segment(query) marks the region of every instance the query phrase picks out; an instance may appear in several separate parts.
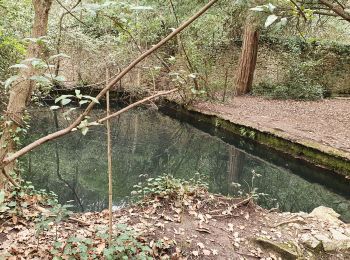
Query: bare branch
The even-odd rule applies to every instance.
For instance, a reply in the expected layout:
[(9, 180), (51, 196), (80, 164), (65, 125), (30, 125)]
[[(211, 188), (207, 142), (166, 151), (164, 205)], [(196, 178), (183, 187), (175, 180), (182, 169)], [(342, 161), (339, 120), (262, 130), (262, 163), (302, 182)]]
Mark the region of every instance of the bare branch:
[[(79, 22), (85, 26), (87, 27), (89, 26), (75, 15), (72, 12), (72, 10), (77, 6), (75, 6), (70, 10), (66, 7), (58, 0), (55, 1), (68, 13)], [(80, 2), (79, 0), (78, 5)]]
[(350, 22), (350, 14), (345, 11), (342, 7), (342, 6), (334, 4), (331, 2), (327, 0), (318, 0), (320, 3), (326, 6), (332, 11), (341, 17), (345, 20), (349, 22)]

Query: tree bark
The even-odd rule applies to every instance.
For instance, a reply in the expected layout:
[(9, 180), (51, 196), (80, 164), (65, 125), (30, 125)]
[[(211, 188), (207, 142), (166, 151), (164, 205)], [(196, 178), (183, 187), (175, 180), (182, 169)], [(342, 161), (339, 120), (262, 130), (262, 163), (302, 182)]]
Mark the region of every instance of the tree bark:
[[(6, 121), (11, 122), (4, 125), (4, 130), (0, 142), (0, 158), (1, 160), (9, 153), (16, 151), (16, 144), (13, 138), (17, 128), (23, 126), (23, 117), (26, 106), (30, 99), (33, 90), (35, 86), (35, 83), (28, 79), (35, 74), (34, 68), (28, 64), (29, 68), (20, 70), (20, 79), (10, 88), (9, 94), (10, 94), (6, 112), (5, 111)], [(35, 13), (34, 21), (32, 29), (32, 39), (47, 35), (48, 17), (49, 11), (52, 4), (52, 0), (33, 0), (32, 3), (34, 7)], [(42, 45), (33, 42), (28, 46), (27, 58), (40, 58), (44, 56), (45, 51)], [(5, 171), (8, 173), (15, 169), (15, 163), (13, 162), (5, 167)], [(7, 181), (4, 178), (1, 174), (0, 179), (0, 188), (4, 188)]]
[(253, 20), (253, 19), (248, 17), (244, 30), (243, 43), (241, 55), (237, 72), (236, 83), (236, 95), (243, 95), (249, 93), (252, 87), (257, 58), (258, 47), (259, 35), (258, 26)]

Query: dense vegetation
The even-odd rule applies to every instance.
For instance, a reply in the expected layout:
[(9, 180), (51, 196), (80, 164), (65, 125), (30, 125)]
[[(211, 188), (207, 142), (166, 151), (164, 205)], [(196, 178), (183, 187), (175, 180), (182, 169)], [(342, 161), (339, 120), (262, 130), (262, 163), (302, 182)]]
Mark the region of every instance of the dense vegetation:
[[(350, 94), (348, 75), (350, 71), (350, 23), (349, 0), (321, 0), (309, 1), (274, 0), (270, 1), (226, 0), (28, 0), (21, 1), (0, 0), (0, 81), (0, 177), (0, 224), (35, 223), (36, 237), (30, 237), (29, 241), (36, 241), (37, 253), (43, 232), (52, 233), (55, 244), (40, 257), (95, 259), (102, 256), (108, 259), (135, 257), (146, 259), (170, 253), (180, 255), (176, 247), (154, 239), (151, 247), (127, 226), (119, 227), (113, 235), (112, 214), (112, 195), (121, 206), (130, 201), (128, 195), (132, 189), (134, 194), (152, 198), (147, 206), (157, 209), (158, 201), (175, 197), (170, 212), (188, 207), (189, 212), (201, 203), (199, 197), (206, 200), (212, 197), (206, 190), (248, 197), (237, 204), (230, 198), (231, 210), (254, 200), (270, 208), (275, 206), (274, 198), (280, 200), (283, 209), (292, 211), (296, 208), (310, 211), (313, 206), (306, 197), (323, 205), (334, 205), (337, 198), (337, 211), (348, 212), (349, 202), (329, 190), (320, 197), (318, 187), (269, 165), (225, 144), (205, 140), (204, 136), (194, 135), (165, 127), (166, 119), (137, 111), (125, 120), (120, 114), (136, 106), (165, 95), (174, 94), (172, 98), (185, 107), (199, 101), (209, 101), (220, 105), (233, 103), (235, 96), (255, 95), (273, 99), (320, 100), (327, 97)], [(61, 202), (73, 197), (75, 209), (100, 211), (108, 207), (108, 229), (105, 221), (103, 235), (94, 236), (95, 241), (71, 236), (64, 245), (59, 240), (58, 231), (63, 219), (84, 225), (83, 221), (72, 218), (67, 206), (61, 206), (56, 196), (45, 191), (36, 191), (32, 185), (22, 180), (29, 175), (49, 191), (52, 186), (66, 185), (68, 189), (56, 189)], [(118, 91), (131, 96), (127, 107), (116, 112), (110, 112), (110, 92), (118, 96)], [(140, 129), (149, 131), (142, 138), (149, 139), (149, 145), (141, 152), (136, 149)], [(192, 178), (192, 186), (185, 180), (198, 168), (204, 173), (198, 177), (210, 179), (210, 186)], [(50, 109), (49, 114), (43, 114), (31, 131), (31, 117), (39, 116), (39, 107)], [(93, 109), (103, 98), (107, 104), (106, 113), (94, 114)], [(112, 140), (123, 148), (115, 156), (119, 158), (112, 163)], [(107, 144), (103, 133), (89, 129), (107, 123)], [(257, 186), (269, 189), (273, 200), (258, 192)], [(254, 139), (255, 132), (242, 129), (242, 135)], [(287, 181), (294, 186), (295, 190), (280, 191)], [(108, 162), (93, 160), (94, 156), (105, 154)], [(160, 172), (167, 173), (171, 171), (181, 180), (166, 175), (159, 177)], [(111, 118), (118, 118), (117, 128), (110, 126)], [(216, 250), (203, 250), (204, 255), (217, 254)], [(64, 145), (54, 140), (66, 135)], [(55, 158), (55, 162), (43, 159), (46, 155)], [(287, 197), (298, 197), (299, 205)], [(108, 203), (104, 192), (109, 184)], [(144, 120), (148, 115), (158, 122)], [(119, 173), (112, 179), (112, 168)], [(29, 113), (28, 108), (34, 108), (34, 113)], [(208, 174), (214, 171), (219, 173), (214, 176)], [(205, 219), (201, 212), (196, 217)], [(242, 188), (237, 182), (246, 183)], [(74, 149), (79, 146), (80, 155)], [(108, 178), (100, 172), (108, 172)], [(57, 178), (50, 179), (54, 172)], [(56, 234), (50, 231), (53, 225)], [(249, 213), (243, 217), (249, 219)]]

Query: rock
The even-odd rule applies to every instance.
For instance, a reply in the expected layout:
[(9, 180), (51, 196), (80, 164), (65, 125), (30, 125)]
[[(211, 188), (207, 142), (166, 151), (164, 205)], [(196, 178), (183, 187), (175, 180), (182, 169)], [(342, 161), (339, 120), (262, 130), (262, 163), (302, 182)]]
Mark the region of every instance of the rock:
[(287, 243), (281, 243), (269, 240), (265, 238), (255, 238), (256, 242), (267, 248), (276, 252), (280, 254), (283, 258), (288, 260), (289, 259), (291, 260), (298, 259), (298, 254), (296, 250), (295, 251), (295, 247), (293, 244), (290, 248)]
[(315, 234), (314, 237), (318, 240), (322, 242), (331, 242), (331, 241), (330, 237), (327, 236), (323, 234), (319, 233), (317, 234)]
[(325, 221), (331, 224), (339, 225), (343, 223), (342, 221), (338, 219), (340, 215), (331, 208), (330, 208), (322, 206), (316, 208), (308, 215), (311, 217), (317, 218), (317, 219)]
[(321, 241), (324, 251), (329, 252), (334, 251), (338, 251), (350, 249), (350, 238), (343, 234), (339, 231), (334, 229), (330, 229), (330, 231), (332, 235), (332, 240), (330, 237), (320, 233), (313, 236), (318, 240)]
[(332, 240), (328, 242), (322, 242), (324, 250), (327, 252), (336, 251), (346, 250), (350, 249), (350, 240), (339, 240), (341, 241), (336, 240)]
[(308, 233), (305, 234), (304, 234), (300, 237), (300, 241), (306, 246), (312, 249), (320, 249), (322, 246), (322, 242), (314, 237), (314, 236)]
[(335, 240), (341, 241), (348, 240), (350, 241), (350, 238), (342, 233), (341, 231), (334, 229), (330, 229), (331, 235), (332, 233), (332, 238)]

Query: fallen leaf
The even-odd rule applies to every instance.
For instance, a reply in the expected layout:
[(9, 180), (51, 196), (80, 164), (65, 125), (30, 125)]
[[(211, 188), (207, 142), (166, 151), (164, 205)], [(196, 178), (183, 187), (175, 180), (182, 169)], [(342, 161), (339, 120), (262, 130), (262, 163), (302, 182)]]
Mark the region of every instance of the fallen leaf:
[(211, 254), (210, 250), (205, 249), (204, 248), (203, 253), (205, 256), (209, 256)]
[(234, 228), (233, 230), (233, 224), (232, 223), (228, 223), (228, 230), (233, 232)]
[(195, 256), (199, 256), (199, 252), (197, 251), (192, 251), (192, 254)]
[(200, 242), (197, 243), (197, 244), (201, 249), (205, 248), (204, 244)]
[(101, 244), (97, 245), (96, 252), (99, 254), (103, 253), (102, 252), (105, 248), (105, 243), (99, 243)]

